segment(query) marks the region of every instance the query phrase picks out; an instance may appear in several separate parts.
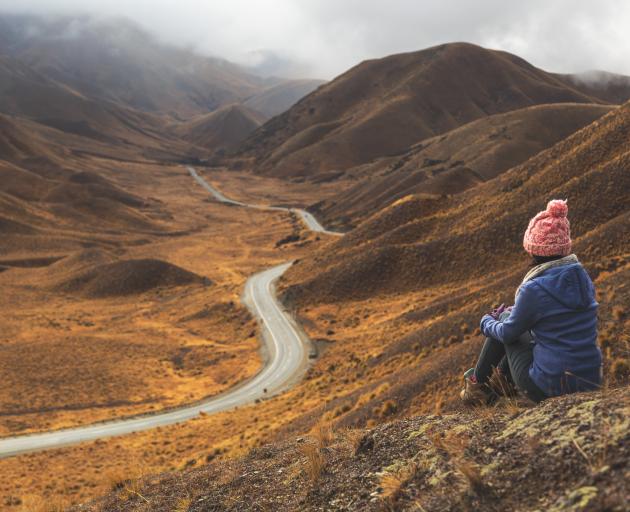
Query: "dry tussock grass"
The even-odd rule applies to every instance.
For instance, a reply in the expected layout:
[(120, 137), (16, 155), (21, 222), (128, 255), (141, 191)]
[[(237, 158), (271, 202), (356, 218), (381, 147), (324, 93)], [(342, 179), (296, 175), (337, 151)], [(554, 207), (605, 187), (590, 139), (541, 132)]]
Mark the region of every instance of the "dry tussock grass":
[(304, 469), (304, 471), (309, 481), (314, 484), (318, 481), (323, 471), (326, 462), (324, 454), (322, 450), (318, 444), (306, 443), (299, 448), (306, 459)]
[(571, 440), (573, 445), (577, 451), (584, 459), (589, 469), (591, 475), (595, 475), (608, 466), (610, 449), (613, 444), (613, 434), (612, 436), (613, 427), (609, 418), (602, 420), (603, 425), (600, 436), (595, 442), (590, 444), (595, 448), (587, 451), (587, 447), (582, 445), (576, 438), (572, 437)]
[(486, 489), (486, 485), (481, 474), (479, 466), (466, 458), (461, 457), (453, 459), (454, 466), (465, 479), (470, 487), (475, 493), (480, 494)]
[(478, 494), (482, 492), (487, 488), (477, 464), (466, 458), (465, 452), (470, 443), (470, 438), (464, 435), (450, 432), (443, 436), (439, 434), (435, 434), (430, 438), (434, 446), (439, 452), (447, 454), (449, 461), (455, 469), (463, 478), (472, 491)]
[(22, 501), (22, 506), (19, 510), (22, 512), (64, 512), (69, 506), (68, 502), (67, 502), (61, 498), (44, 498), (40, 496), (31, 495), (29, 496), (25, 496)]
[(222, 470), (217, 479), (218, 485), (227, 485), (233, 481), (239, 474), (238, 468), (234, 465), (228, 465), (223, 465)]
[(104, 473), (104, 483), (107, 488), (113, 491), (119, 491), (124, 489), (136, 481), (142, 478), (145, 474), (144, 468), (140, 464), (136, 463), (125, 467), (113, 467)]
[(339, 431), (339, 436), (346, 444), (350, 448), (353, 455), (356, 455), (362, 440), (365, 434), (365, 430), (362, 429), (346, 428)]
[(398, 405), (395, 401), (390, 399), (385, 401), (379, 406), (374, 408), (372, 412), (376, 417), (381, 418), (385, 418), (394, 415), (398, 410)]
[(401, 490), (408, 482), (414, 478), (418, 471), (419, 465), (413, 460), (407, 464), (393, 472), (388, 472), (382, 475), (378, 484), (382, 488), (381, 498), (393, 505), (396, 502), (400, 495)]
[(307, 442), (300, 447), (301, 452), (306, 457), (306, 462), (304, 470), (309, 480), (313, 484), (317, 482), (323, 471), (326, 463), (324, 449), (331, 445), (335, 441), (335, 436), (332, 425), (330, 421), (322, 420), (314, 427), (311, 433), (312, 442)]
[(435, 401), (434, 410), (434, 414), (437, 416), (441, 416), (444, 403), (444, 393), (441, 393), (436, 396)]
[(179, 500), (178, 501), (174, 510), (174, 512), (186, 512), (188, 511), (192, 501), (190, 498), (183, 498)]
[(312, 434), (319, 448), (323, 448), (329, 446), (335, 439), (332, 423), (328, 421), (320, 421), (313, 430)]
[(135, 497), (139, 498), (146, 503), (150, 501), (141, 494), (142, 485), (141, 484), (142, 480), (149, 472), (144, 465), (137, 461), (126, 467), (121, 467), (111, 468), (105, 475), (105, 483), (108, 489), (115, 492), (119, 492), (122, 500), (131, 497)]

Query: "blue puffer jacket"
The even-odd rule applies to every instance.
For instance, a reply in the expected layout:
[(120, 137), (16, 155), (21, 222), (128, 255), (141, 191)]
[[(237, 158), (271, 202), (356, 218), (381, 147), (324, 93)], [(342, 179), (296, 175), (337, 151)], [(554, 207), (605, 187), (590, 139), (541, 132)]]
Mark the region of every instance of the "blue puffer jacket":
[(481, 319), (481, 329), (484, 334), (507, 344), (514, 341), (522, 334), (529, 330), (534, 338), (533, 361), (529, 374), (536, 385), (550, 397), (577, 391), (596, 389), (601, 382), (601, 353), (597, 343), (597, 304), (593, 283), (580, 262), (548, 269), (522, 285), (511, 313), (503, 322), (494, 320), (489, 314)]

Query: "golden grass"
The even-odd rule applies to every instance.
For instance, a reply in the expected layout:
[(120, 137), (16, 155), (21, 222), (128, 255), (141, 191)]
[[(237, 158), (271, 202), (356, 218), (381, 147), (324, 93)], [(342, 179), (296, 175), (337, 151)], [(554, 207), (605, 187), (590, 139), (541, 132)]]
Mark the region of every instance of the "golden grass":
[(444, 396), (443, 394), (439, 394), (435, 399), (434, 412), (433, 412), (436, 416), (440, 416), (442, 413), (442, 411), (444, 403)]
[(445, 435), (435, 434), (430, 437), (433, 445), (438, 451), (446, 454), (450, 463), (474, 493), (482, 493), (486, 488), (486, 484), (483, 479), (479, 466), (473, 461), (466, 457), (466, 450), (470, 443), (470, 438), (461, 433), (449, 432)]
[(187, 512), (192, 502), (193, 501), (189, 498), (183, 498), (179, 500), (178, 501), (175, 507), (174, 512)]
[(120, 491), (129, 488), (136, 488), (137, 482), (147, 474), (147, 469), (137, 462), (133, 462), (125, 468), (117, 467), (110, 468), (104, 472), (103, 481), (106, 487), (113, 491)]
[(334, 441), (335, 437), (333, 429), (331, 422), (323, 421), (320, 420), (312, 432), (312, 435), (316, 442), (318, 447), (321, 448), (328, 447)]
[(304, 469), (304, 473), (311, 484), (315, 484), (319, 479), (325, 466), (326, 460), (322, 448), (317, 444), (307, 442), (300, 447), (302, 454), (305, 458)]
[(335, 435), (333, 431), (332, 424), (328, 421), (320, 420), (311, 432), (312, 441), (308, 440), (300, 446), (300, 451), (305, 458), (304, 473), (309, 481), (314, 484), (318, 481), (326, 465), (325, 449), (332, 444), (335, 439)]
[(458, 458), (454, 458), (453, 461), (455, 467), (468, 483), (471, 489), (478, 494), (483, 492), (486, 488), (486, 485), (483, 479), (480, 469), (478, 465), (462, 457)]
[(608, 463), (609, 450), (612, 443), (612, 427), (610, 419), (607, 418), (603, 420), (604, 425), (601, 437), (591, 444), (596, 447), (589, 450), (591, 453), (587, 452), (586, 447), (581, 444), (575, 437), (571, 437), (571, 441), (576, 450), (584, 459), (588, 467), (591, 474), (595, 475), (603, 469), (607, 467)]
[(339, 438), (346, 443), (350, 450), (353, 456), (356, 455), (358, 450), (365, 435), (365, 429), (352, 428), (348, 428), (344, 428), (338, 431)]
[(382, 490), (380, 498), (391, 503), (396, 502), (402, 489), (408, 482), (414, 478), (417, 473), (419, 466), (415, 461), (410, 461), (410, 462), (392, 472), (386, 472), (382, 474), (379, 480), (379, 486)]
[(56, 497), (44, 499), (39, 496), (26, 496), (23, 500), (20, 510), (20, 512), (63, 512), (67, 509), (69, 505), (68, 501), (61, 498)]
[[(38, 288), (47, 269), (12, 270), (0, 273), (0, 327), (3, 333), (3, 356), (0, 367), (6, 385), (0, 389), (0, 406), (6, 411), (8, 402), (32, 405), (33, 412), (0, 419), (0, 435), (64, 427), (148, 411), (190, 402), (221, 391), (254, 374), (261, 365), (256, 322), (238, 305), (246, 277), (263, 268), (302, 256), (320, 242), (307, 235), (302, 246), (291, 244), (276, 248), (276, 242), (296, 227), (287, 215), (227, 207), (208, 201), (208, 194), (195, 183), (181, 167), (149, 166), (106, 162), (102, 171), (125, 189), (160, 200), (163, 216), (180, 236), (154, 238), (145, 234), (146, 243), (119, 244), (129, 258), (149, 257), (163, 259), (210, 279), (216, 284), (208, 289), (189, 287), (124, 299), (87, 301), (75, 296), (55, 296)], [(291, 415), (273, 413), (264, 414), (248, 433), (249, 418), (235, 418), (231, 412), (216, 417), (204, 416), (190, 422), (134, 435), (0, 461), (0, 501), (24, 494), (24, 488), (48, 501), (61, 494), (72, 504), (107, 492), (118, 482), (135, 492), (134, 461), (141, 460), (154, 473), (183, 466), (191, 460), (202, 461), (219, 446), (222, 458), (244, 452)], [(278, 190), (275, 184), (260, 192), (264, 200), (277, 203), (270, 192)], [(292, 196), (295, 203), (308, 202), (300, 191)], [(103, 476), (102, 461), (108, 461), (109, 480)], [(76, 481), (80, 484), (67, 490), (65, 481)]]

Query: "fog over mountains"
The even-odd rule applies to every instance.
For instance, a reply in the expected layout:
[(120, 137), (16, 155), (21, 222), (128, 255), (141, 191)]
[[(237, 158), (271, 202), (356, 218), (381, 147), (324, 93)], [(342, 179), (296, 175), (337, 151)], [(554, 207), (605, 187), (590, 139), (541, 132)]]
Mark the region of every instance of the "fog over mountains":
[(562, 72), (576, 72), (594, 69), (608, 69), (630, 75), (630, 65), (627, 58), (630, 48), (625, 34), (630, 22), (630, 5), (622, 0), (609, 0), (598, 2), (562, 0), (551, 2), (536, 0), (507, 6), (500, 0), (423, 2), (411, 0), (394, 0), (386, 3), (377, 0), (336, 2), (332, 0), (314, 2), (286, 0), (259, 2), (251, 0), (236, 0), (229, 2), (205, 2), (201, 0), (168, 0), (157, 3), (146, 0), (21, 0), (17, 2), (1, 0), (0, 11), (35, 13), (42, 15), (75, 15), (83, 13), (106, 17), (128, 17), (162, 40), (194, 49), (207, 56), (219, 56), (256, 69), (260, 73), (302, 78), (332, 78), (361, 60), (414, 50), (452, 41), (466, 41), (492, 48), (498, 48), (518, 54), (540, 68)]
[[(276, 77), (264, 78), (223, 59), (206, 57), (192, 51), (163, 43), (130, 20), (93, 18), (88, 16), (73, 16), (50, 18), (26, 15), (5, 15), (0, 17), (0, 40), (3, 58), (18, 62), (51, 79), (64, 84), (84, 95), (121, 103), (129, 107), (147, 112), (162, 112), (181, 118), (205, 113), (230, 103), (254, 99), (257, 94), (288, 82)], [(276, 99), (275, 109), (267, 110), (268, 115), (279, 113), (297, 99), (294, 92), (289, 92), (288, 104)], [(301, 81), (298, 93), (308, 92), (308, 87)]]

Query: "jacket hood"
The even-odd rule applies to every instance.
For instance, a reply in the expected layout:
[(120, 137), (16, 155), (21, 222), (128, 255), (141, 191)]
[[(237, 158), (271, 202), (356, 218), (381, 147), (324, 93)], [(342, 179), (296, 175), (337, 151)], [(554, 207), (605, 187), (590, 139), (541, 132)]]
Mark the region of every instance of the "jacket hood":
[(580, 263), (551, 268), (547, 270), (539, 276), (533, 279), (542, 289), (560, 303), (570, 309), (579, 310), (585, 309), (596, 303), (594, 286), (588, 274)]

